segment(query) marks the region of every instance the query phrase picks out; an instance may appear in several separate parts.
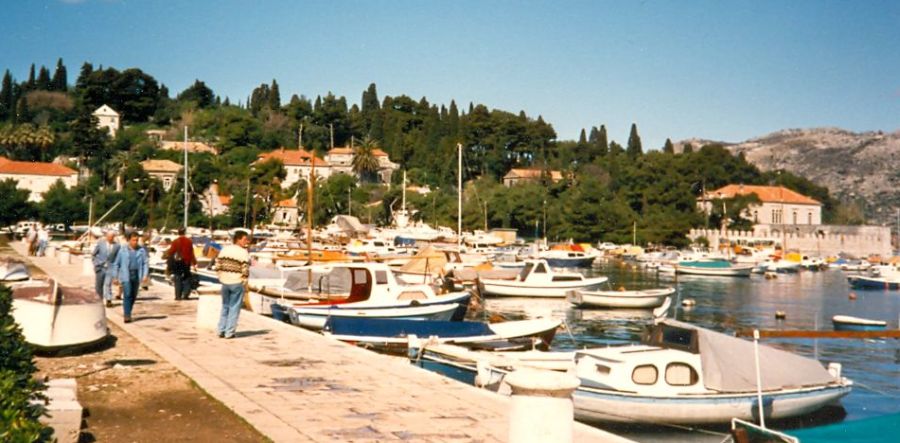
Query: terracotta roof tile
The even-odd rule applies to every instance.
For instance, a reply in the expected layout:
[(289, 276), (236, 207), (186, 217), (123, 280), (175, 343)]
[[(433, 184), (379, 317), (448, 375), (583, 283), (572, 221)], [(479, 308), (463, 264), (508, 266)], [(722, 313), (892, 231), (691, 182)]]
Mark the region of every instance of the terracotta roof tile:
[[(271, 159), (279, 159), (286, 165), (291, 165), (295, 166), (302, 165), (309, 165), (312, 157), (312, 153), (306, 150), (288, 149), (281, 149), (265, 153), (259, 155), (259, 161), (265, 161)], [(326, 166), (329, 164), (319, 157), (315, 157), (315, 166)]]
[(743, 195), (756, 194), (762, 202), (777, 203), (785, 203), (815, 205), (821, 205), (820, 202), (789, 189), (781, 186), (763, 186), (730, 184), (706, 194), (706, 198), (732, 198), (736, 195)]
[(63, 165), (51, 163), (14, 161), (0, 156), (0, 173), (6, 174), (29, 175), (69, 176), (78, 174), (77, 172)]
[[(504, 178), (516, 178), (539, 179), (542, 174), (542, 169), (533, 169), (513, 168), (508, 172)], [(549, 173), (552, 180), (556, 181), (562, 179), (562, 175), (560, 171), (555, 170), (551, 170)]]
[(232, 199), (232, 195), (219, 195), (219, 199), (221, 204), (226, 206), (230, 205)]
[(162, 160), (155, 159), (151, 159), (140, 162), (143, 169), (148, 172), (177, 172), (182, 169), (182, 165), (169, 160), (162, 159)]

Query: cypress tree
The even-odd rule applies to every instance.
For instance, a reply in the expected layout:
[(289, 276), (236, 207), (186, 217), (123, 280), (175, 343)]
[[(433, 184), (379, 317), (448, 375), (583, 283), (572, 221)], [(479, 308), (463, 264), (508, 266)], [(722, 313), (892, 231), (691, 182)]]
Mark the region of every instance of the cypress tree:
[(35, 66), (33, 63), (30, 68), (28, 80), (26, 82), (23, 89), (28, 90), (33, 90), (35, 87)]
[(14, 102), (15, 102), (12, 77), (8, 69), (7, 68), (2, 80), (2, 86), (0, 86), (0, 119), (6, 119), (11, 116), (14, 111)]
[(67, 71), (65, 66), (61, 58), (59, 58), (55, 69), (53, 77), (51, 81), (51, 89), (56, 91), (65, 92), (67, 89)]
[(674, 152), (674, 146), (669, 138), (666, 139), (663, 149), (663, 152), (669, 154), (673, 154)]
[(30, 120), (30, 113), (27, 102), (26, 98), (24, 96), (19, 98), (16, 107), (15, 120), (14, 118), (15, 123), (24, 123)]
[(89, 78), (93, 73), (94, 69), (92, 63), (85, 62), (82, 66), (78, 77), (76, 80), (76, 89), (80, 90), (84, 88), (88, 84)]
[(448, 114), (447, 127), (448, 134), (453, 138), (457, 137), (459, 133), (459, 112), (455, 100), (451, 100)]
[(268, 92), (267, 103), (269, 108), (273, 110), (277, 110), (281, 108), (281, 103), (279, 87), (276, 80), (273, 78), (270, 88)]
[(371, 82), (366, 91), (363, 91), (361, 103), (361, 112), (369, 122), (372, 117), (372, 113), (380, 110), (380, 104), (378, 98), (376, 84)]
[(607, 131), (605, 125), (601, 125), (599, 130), (597, 139), (596, 144), (596, 148), (599, 156), (603, 156), (607, 155), (610, 151), (610, 147), (608, 141)]
[(631, 127), (629, 138), (627, 144), (627, 153), (629, 157), (634, 158), (639, 157), (642, 153), (642, 145), (640, 137), (637, 130), (636, 124), (633, 123)]
[(41, 66), (37, 79), (36, 84), (36, 90), (51, 90), (51, 80), (50, 76), (49, 71), (45, 66)]
[(683, 145), (682, 153), (686, 154), (691, 153), (693, 153), (693, 146), (692, 144), (688, 142)]
[(586, 132), (584, 128), (582, 128), (580, 134), (578, 142), (579, 148), (583, 147), (587, 145), (587, 137)]

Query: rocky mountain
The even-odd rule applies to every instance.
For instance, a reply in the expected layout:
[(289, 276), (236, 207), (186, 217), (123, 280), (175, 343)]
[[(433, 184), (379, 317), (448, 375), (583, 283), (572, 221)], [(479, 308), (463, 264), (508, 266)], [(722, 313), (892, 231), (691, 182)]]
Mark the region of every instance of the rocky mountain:
[[(836, 128), (816, 128), (812, 129), (788, 129), (738, 143), (722, 143), (735, 155), (742, 154), (751, 162), (763, 170), (784, 169), (803, 176), (820, 185), (826, 186), (833, 195), (846, 202), (854, 201), (860, 203), (871, 223), (896, 223), (897, 211), (900, 206), (900, 130), (892, 133), (874, 132), (856, 133)], [(696, 149), (709, 141), (693, 139), (678, 143), (676, 150), (689, 141)]]

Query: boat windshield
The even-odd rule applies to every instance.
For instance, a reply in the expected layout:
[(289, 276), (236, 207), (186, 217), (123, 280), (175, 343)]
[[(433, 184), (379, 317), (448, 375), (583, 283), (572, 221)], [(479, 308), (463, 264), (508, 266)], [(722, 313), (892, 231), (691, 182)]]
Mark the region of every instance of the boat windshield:
[(519, 281), (524, 281), (531, 271), (535, 264), (531, 263), (526, 263), (519, 275), (518, 277)]
[(693, 353), (698, 353), (698, 349), (695, 331), (691, 329), (662, 324), (653, 328), (646, 339), (644, 344), (665, 348), (678, 349)]

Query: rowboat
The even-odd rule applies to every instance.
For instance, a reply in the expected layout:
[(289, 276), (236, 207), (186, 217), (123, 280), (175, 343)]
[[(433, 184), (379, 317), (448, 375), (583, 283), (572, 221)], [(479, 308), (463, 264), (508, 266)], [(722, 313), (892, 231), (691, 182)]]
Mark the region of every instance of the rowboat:
[(30, 274), (25, 263), (20, 261), (7, 258), (0, 258), (0, 281), (18, 281), (30, 279)]
[(888, 322), (843, 315), (836, 315), (832, 317), (833, 326), (835, 330), (844, 331), (862, 331), (885, 330)]
[(755, 265), (749, 264), (741, 265), (732, 263), (726, 260), (709, 259), (707, 260), (685, 261), (679, 262), (673, 266), (676, 273), (681, 274), (696, 275), (713, 276), (746, 277), (750, 275)]
[(572, 290), (567, 293), (567, 300), (578, 307), (585, 308), (655, 308), (661, 306), (667, 297), (675, 292), (674, 288), (669, 287), (667, 288), (640, 290), (610, 290), (600, 291)]
[(531, 297), (565, 297), (567, 292), (571, 290), (584, 289), (596, 287), (608, 281), (607, 277), (598, 277), (588, 278), (577, 272), (564, 272), (554, 271), (545, 260), (527, 260), (524, 267), (520, 273), (514, 280), (484, 279), (479, 279), (479, 289), (483, 295), (496, 296)]
[(423, 306), (414, 305), (402, 307), (366, 308), (355, 307), (352, 303), (347, 305), (333, 305), (321, 307), (288, 307), (288, 314), (292, 324), (309, 329), (318, 330), (323, 328), (329, 318), (337, 317), (350, 318), (365, 318), (398, 319), (422, 321), (428, 320), (435, 321), (449, 321), (453, 316), (458, 306), (457, 304), (443, 304)]
[(86, 347), (99, 343), (106, 339), (109, 333), (107, 326), (106, 311), (102, 300), (95, 292), (75, 287), (60, 285), (56, 280), (32, 280), (10, 285), (13, 292), (13, 318), (21, 326), (25, 341), (42, 351), (57, 351), (65, 348)]

